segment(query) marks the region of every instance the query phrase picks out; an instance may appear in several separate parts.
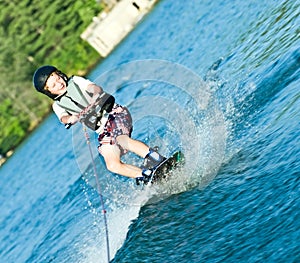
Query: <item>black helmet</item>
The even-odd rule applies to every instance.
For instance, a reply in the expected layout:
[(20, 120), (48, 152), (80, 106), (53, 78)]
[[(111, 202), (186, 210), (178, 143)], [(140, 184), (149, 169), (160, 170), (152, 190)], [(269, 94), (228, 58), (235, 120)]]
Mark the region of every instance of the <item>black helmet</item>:
[(48, 65), (40, 67), (36, 70), (33, 76), (33, 84), (37, 91), (42, 93), (53, 99), (58, 96), (53, 94), (47, 90), (45, 90), (45, 87), (47, 80), (52, 73), (55, 72), (59, 72), (56, 67)]
[(37, 91), (42, 92), (44, 91), (44, 88), (47, 80), (50, 75), (57, 70), (57, 68), (53, 66), (49, 66), (48, 65), (40, 67), (36, 70), (33, 76), (33, 83)]

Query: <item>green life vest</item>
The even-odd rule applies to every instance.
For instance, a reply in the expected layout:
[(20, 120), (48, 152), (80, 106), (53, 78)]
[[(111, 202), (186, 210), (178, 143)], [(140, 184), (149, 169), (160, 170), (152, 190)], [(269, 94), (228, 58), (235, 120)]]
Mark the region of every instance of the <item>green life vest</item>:
[(69, 78), (67, 85), (67, 91), (62, 95), (55, 99), (56, 103), (62, 108), (66, 110), (70, 115), (76, 114), (80, 114), (80, 121), (84, 123), (88, 127), (95, 131), (99, 130), (100, 126), (103, 126), (103, 119), (107, 120), (107, 116), (103, 117), (109, 113), (112, 109), (115, 102), (114, 96), (104, 92), (100, 93), (95, 103), (91, 104), (91, 100), (94, 94), (84, 90), (83, 90), (74, 82), (73, 78)]

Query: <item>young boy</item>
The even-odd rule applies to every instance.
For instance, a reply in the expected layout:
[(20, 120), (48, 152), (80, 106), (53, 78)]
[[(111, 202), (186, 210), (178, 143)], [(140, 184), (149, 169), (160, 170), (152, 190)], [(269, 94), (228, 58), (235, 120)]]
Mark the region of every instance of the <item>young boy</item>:
[[(104, 92), (103, 89), (87, 79), (77, 76), (73, 76), (69, 78), (63, 73), (53, 66), (46, 65), (39, 68), (35, 71), (33, 78), (33, 84), (37, 91), (42, 93), (54, 100), (53, 107), (54, 112), (62, 123), (72, 125), (80, 121), (100, 135), (98, 137), (99, 144), (98, 149), (99, 153), (103, 156), (108, 170), (114, 173), (137, 179), (137, 183), (141, 181), (148, 183), (153, 173), (153, 169), (166, 158), (143, 143), (131, 138), (132, 124), (131, 116), (127, 108), (116, 103), (113, 96)], [(130, 151), (145, 159), (144, 164), (145, 169), (121, 162), (120, 157), (128, 151)]]

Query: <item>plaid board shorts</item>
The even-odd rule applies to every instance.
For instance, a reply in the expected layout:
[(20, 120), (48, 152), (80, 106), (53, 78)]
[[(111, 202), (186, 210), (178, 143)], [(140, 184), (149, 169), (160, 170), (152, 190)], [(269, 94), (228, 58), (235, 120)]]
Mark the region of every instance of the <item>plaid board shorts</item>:
[(122, 155), (126, 153), (128, 151), (124, 149), (119, 145), (117, 143), (117, 137), (121, 135), (128, 135), (130, 138), (132, 131), (132, 119), (130, 114), (127, 108), (123, 106), (116, 104), (115, 104), (112, 110), (109, 115), (108, 120), (104, 128), (104, 130), (100, 135), (99, 133), (98, 139), (99, 143), (98, 150), (102, 155), (101, 148), (101, 146), (104, 145), (111, 144), (109, 145), (114, 145), (116, 144), (120, 148), (121, 152)]

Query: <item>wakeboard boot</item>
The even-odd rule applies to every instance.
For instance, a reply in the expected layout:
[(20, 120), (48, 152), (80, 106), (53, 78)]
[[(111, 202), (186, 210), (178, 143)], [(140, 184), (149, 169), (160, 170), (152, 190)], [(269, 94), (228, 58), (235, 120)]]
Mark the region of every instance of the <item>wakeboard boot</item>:
[(166, 158), (158, 153), (157, 148), (157, 147), (155, 148), (150, 148), (148, 153), (145, 157), (144, 159), (143, 166), (142, 167), (146, 169), (150, 169), (155, 170), (162, 162), (166, 160)]
[(143, 169), (142, 174), (142, 176), (141, 177), (137, 177), (136, 180), (136, 184), (139, 185), (140, 185), (141, 183), (146, 185), (150, 182), (151, 184), (153, 179), (154, 173), (155, 172), (151, 169)]

